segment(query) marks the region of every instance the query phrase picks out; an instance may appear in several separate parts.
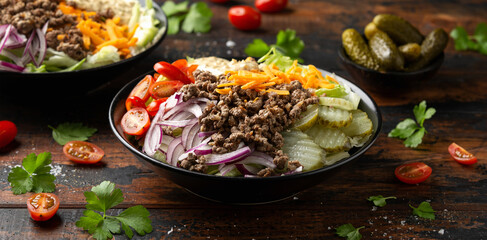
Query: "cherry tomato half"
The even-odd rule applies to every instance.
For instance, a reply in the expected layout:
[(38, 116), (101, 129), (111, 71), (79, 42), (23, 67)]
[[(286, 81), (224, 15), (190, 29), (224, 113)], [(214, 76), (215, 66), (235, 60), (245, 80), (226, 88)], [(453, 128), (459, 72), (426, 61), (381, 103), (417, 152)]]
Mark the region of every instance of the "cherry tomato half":
[(3, 120), (4, 121), (0, 121), (0, 148), (4, 147), (14, 140), (14, 139), (17, 134), (17, 129), (16, 125), (12, 122), (11, 121)]
[(239, 5), (240, 6), (235, 6), (230, 8), (228, 12), (228, 15), (229, 19), (233, 26), (241, 30), (253, 30), (259, 28), (259, 27), (261, 23), (261, 14), (253, 8), (249, 6)]
[(277, 12), (281, 11), (287, 6), (288, 0), (256, 0), (255, 3), (256, 8), (260, 11), (269, 13), (272, 12)]
[[(150, 75), (146, 75), (134, 88), (129, 95), (129, 97), (131, 96), (135, 96), (140, 98), (143, 102), (146, 102), (150, 96), (148, 90), (150, 85), (155, 82), (155, 79)], [(128, 108), (127, 111), (129, 110)]]
[(149, 91), (150, 95), (155, 99), (160, 99), (164, 98), (169, 97), (180, 89), (180, 88), (185, 84), (179, 81), (160, 81), (154, 83), (150, 86)]
[(431, 175), (432, 171), (431, 167), (421, 162), (414, 162), (416, 163), (411, 163), (402, 165), (396, 168), (395, 170), (395, 174), (398, 179), (403, 182), (409, 184), (415, 184), (420, 183), (424, 181)]
[(59, 198), (55, 194), (51, 193), (38, 193), (31, 196), (27, 201), (27, 207), (30, 214), (33, 220), (38, 221), (45, 221), (53, 217), (57, 211), (59, 207), (60, 203)]
[(136, 96), (129, 96), (126, 101), (126, 107), (127, 111), (135, 107), (140, 107), (145, 108), (145, 101)]
[(63, 152), (67, 158), (77, 163), (82, 164), (93, 164), (98, 162), (102, 159), (104, 155), (104, 151), (100, 148), (94, 144), (88, 142), (82, 141), (71, 141), (66, 143), (63, 148)]
[(157, 113), (159, 110), (161, 104), (165, 102), (168, 98), (167, 97), (165, 98), (157, 99), (152, 101), (147, 107), (146, 109), (151, 117), (154, 117)]
[(449, 145), (448, 150), (453, 159), (457, 161), (458, 163), (466, 165), (470, 165), (475, 163), (477, 162), (477, 158), (472, 154), (467, 151), (463, 148), (455, 143), (453, 143)]
[(172, 63), (172, 65), (176, 67), (186, 74), (186, 76), (194, 83), (195, 81), (193, 73), (197, 68), (199, 66), (194, 64), (188, 66), (188, 63), (186, 59), (179, 59)]
[(177, 80), (182, 82), (186, 84), (192, 83), (190, 79), (181, 70), (167, 62), (162, 61), (157, 63), (154, 66), (154, 70), (160, 74), (164, 76), (170, 80)]
[(132, 109), (125, 113), (126, 114), (122, 117), (121, 124), (122, 128), (124, 132), (130, 135), (143, 135), (148, 129), (150, 125), (150, 120), (149, 115), (146, 109), (144, 108), (132, 108)]

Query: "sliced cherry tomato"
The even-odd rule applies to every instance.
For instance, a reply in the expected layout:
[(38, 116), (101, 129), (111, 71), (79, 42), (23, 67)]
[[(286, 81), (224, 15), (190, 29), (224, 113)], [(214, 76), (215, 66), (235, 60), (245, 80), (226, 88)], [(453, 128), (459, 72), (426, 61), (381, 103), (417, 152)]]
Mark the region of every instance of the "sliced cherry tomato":
[(253, 30), (259, 28), (259, 27), (261, 23), (261, 14), (253, 8), (249, 6), (239, 5), (237, 6), (231, 7), (228, 12), (228, 15), (229, 19), (233, 26), (241, 30)]
[(145, 101), (136, 96), (129, 96), (126, 101), (126, 107), (127, 111), (135, 107), (140, 107), (145, 108)]
[(277, 12), (281, 11), (287, 6), (288, 0), (256, 0), (255, 3), (256, 8), (260, 11), (263, 12)]
[(421, 162), (414, 162), (416, 163), (411, 163), (402, 165), (396, 168), (395, 170), (395, 174), (397, 178), (401, 181), (405, 183), (411, 184), (415, 184), (420, 183), (424, 181), (431, 175), (432, 171), (431, 167)]
[(104, 151), (100, 148), (94, 144), (88, 142), (82, 141), (70, 141), (64, 145), (63, 150), (64, 153), (67, 158), (77, 163), (82, 164), (93, 164), (98, 162), (102, 159), (104, 155)]
[(149, 115), (146, 109), (144, 108), (133, 108), (127, 112), (122, 118), (121, 123), (122, 128), (124, 132), (130, 135), (143, 135), (148, 129), (150, 125), (150, 120)]
[(153, 117), (156, 115), (159, 110), (161, 104), (165, 102), (168, 98), (167, 97), (165, 98), (157, 99), (152, 101), (146, 108), (150, 116)]
[(470, 165), (475, 163), (477, 162), (477, 158), (472, 154), (464, 149), (464, 148), (460, 146), (455, 143), (452, 143), (448, 148), (448, 150), (453, 159), (457, 161), (458, 163), (466, 165)]
[(188, 63), (186, 59), (180, 59), (175, 61), (171, 64), (176, 67), (182, 71), (183, 71), (183, 69), (187, 67)]
[(38, 221), (44, 221), (48, 220), (53, 217), (59, 208), (60, 203), (59, 199), (55, 194), (51, 193), (36, 193), (30, 197), (27, 201), (27, 207), (30, 214), (33, 220)]
[(0, 148), (4, 147), (14, 140), (14, 139), (17, 134), (17, 129), (16, 125), (12, 122), (11, 121), (3, 120), (4, 121), (0, 121)]
[(146, 75), (134, 88), (131, 92), (129, 96), (134, 96), (138, 97), (144, 102), (146, 102), (150, 96), (148, 90), (150, 85), (155, 82), (154, 78), (150, 75)]
[(154, 73), (154, 75), (153, 75), (155, 80), (157, 80), (159, 78), (160, 74), (158, 73)]
[(185, 84), (179, 81), (160, 81), (152, 84), (149, 89), (150, 95), (155, 99), (159, 99), (166, 98), (170, 96), (179, 90), (179, 89)]
[(160, 74), (164, 76), (170, 80), (177, 80), (182, 82), (186, 84), (192, 83), (190, 79), (181, 70), (174, 66), (169, 63), (161, 61), (161, 62), (156, 63), (154, 66), (154, 70)]
[(198, 65), (193, 64), (189, 66), (188, 67), (188, 63), (186, 59), (180, 59), (176, 61), (171, 64), (176, 67), (186, 74), (186, 75), (194, 84), (195, 80), (194, 77), (193, 72), (197, 69)]

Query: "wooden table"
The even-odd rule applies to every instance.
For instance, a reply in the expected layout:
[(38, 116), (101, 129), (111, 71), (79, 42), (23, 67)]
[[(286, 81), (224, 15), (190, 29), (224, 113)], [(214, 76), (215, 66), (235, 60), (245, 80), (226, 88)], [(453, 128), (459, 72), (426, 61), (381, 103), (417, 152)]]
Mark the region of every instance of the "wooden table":
[[(334, 228), (346, 223), (366, 227), (360, 231), (366, 239), (487, 239), (487, 56), (476, 53), (455, 51), (452, 39), (448, 44), (444, 64), (434, 78), (417, 86), (416, 90), (394, 97), (372, 94), (383, 114), (383, 128), (377, 141), (363, 157), (338, 173), (336, 177), (300, 193), (296, 197), (270, 204), (253, 206), (237, 206), (215, 203), (199, 198), (149, 170), (130, 153), (115, 137), (109, 128), (107, 113), (111, 97), (128, 81), (151, 69), (154, 62), (162, 60), (172, 61), (187, 56), (197, 57), (213, 55), (229, 58), (244, 58), (244, 47), (256, 37), (272, 44), (279, 29), (293, 28), (306, 44), (302, 57), (306, 62), (348, 78), (349, 74), (337, 62), (337, 50), (343, 29), (351, 27), (361, 30), (377, 13), (394, 13), (408, 19), (425, 34), (438, 26), (448, 31), (461, 24), (471, 34), (479, 22), (486, 22), (487, 4), (481, 1), (432, 1), (417, 3), (410, 1), (345, 1), (291, 0), (288, 9), (283, 13), (263, 15), (262, 27), (257, 31), (243, 32), (234, 29), (227, 20), (227, 8), (240, 2), (252, 5), (252, 1), (235, 1), (225, 5), (209, 4), (214, 13), (212, 31), (207, 34), (180, 34), (167, 37), (150, 56), (116, 75), (104, 86), (88, 93), (55, 100), (46, 100), (42, 93), (37, 96), (24, 96), (19, 89), (16, 94), (0, 96), (0, 120), (7, 119), (17, 124), (19, 131), (14, 143), (0, 154), (0, 239), (87, 239), (90, 234), (75, 226), (75, 222), (81, 217), (85, 203), (83, 192), (105, 180), (113, 181), (123, 191), (125, 199), (115, 212), (131, 206), (141, 204), (150, 210), (154, 231), (145, 237), (135, 236), (142, 239), (337, 239)], [(55, 193), (63, 200), (55, 218), (47, 222), (35, 222), (30, 219), (24, 202), (31, 194), (13, 195), (6, 178), (12, 167), (21, 164), (22, 159), (29, 153), (40, 153), (46, 151), (52, 152), (53, 166), (58, 168)], [(47, 126), (67, 122), (81, 122), (99, 130), (90, 140), (104, 149), (106, 154), (102, 164), (94, 166), (75, 165), (64, 157), (61, 146), (54, 141)], [(412, 116), (412, 107), (423, 100), (438, 111), (425, 125), (428, 132), (418, 149), (406, 148), (399, 139), (388, 138), (387, 134), (400, 120)], [(394, 177), (394, 169), (402, 163), (423, 161), (433, 168), (433, 174), (427, 181), (418, 185), (405, 185)], [(461, 166), (450, 158), (446, 147), (454, 141), (476, 154), (480, 161), (472, 166)], [(423, 201), (430, 201), (436, 212), (436, 220), (424, 220), (413, 216), (409, 204), (416, 206)], [(386, 207), (376, 208), (365, 198), (379, 194), (386, 196), (396, 196), (398, 200), (389, 200)], [(237, 43), (234, 47), (225, 45), (229, 40)]]

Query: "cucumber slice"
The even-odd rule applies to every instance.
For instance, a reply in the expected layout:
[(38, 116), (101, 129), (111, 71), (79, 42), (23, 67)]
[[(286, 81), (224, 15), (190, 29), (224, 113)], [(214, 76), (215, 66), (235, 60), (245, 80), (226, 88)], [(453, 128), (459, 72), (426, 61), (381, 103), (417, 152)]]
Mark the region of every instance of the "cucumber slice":
[(306, 111), (305, 112), (301, 114), (301, 118), (294, 123), (292, 127), (293, 128), (298, 129), (302, 131), (304, 131), (308, 129), (313, 126), (318, 119), (319, 106), (317, 104), (313, 104), (308, 106)]
[(341, 109), (332, 107), (324, 106), (320, 106), (319, 111), (319, 123), (324, 127), (336, 128), (345, 127), (349, 125), (352, 121), (352, 113), (348, 111)]
[(334, 153), (347, 150), (351, 147), (349, 138), (340, 130), (336, 128), (327, 128), (317, 124), (310, 128), (306, 132), (314, 141), (317, 144), (321, 147), (328, 153)]
[(345, 110), (352, 110), (356, 109), (356, 108), (355, 104), (348, 100), (342, 98), (324, 97), (319, 97), (319, 104), (321, 105), (333, 107), (338, 108)]

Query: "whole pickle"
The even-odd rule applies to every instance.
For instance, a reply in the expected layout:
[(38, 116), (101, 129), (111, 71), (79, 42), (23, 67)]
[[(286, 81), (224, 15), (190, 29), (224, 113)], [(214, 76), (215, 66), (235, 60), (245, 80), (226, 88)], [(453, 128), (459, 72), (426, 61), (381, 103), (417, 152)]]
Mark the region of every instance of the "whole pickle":
[(413, 62), (417, 60), (418, 60), (421, 55), (421, 47), (419, 44), (415, 43), (408, 43), (398, 47), (400, 53), (403, 55), (404, 59), (408, 62)]
[(373, 57), (369, 48), (362, 36), (354, 29), (349, 28), (345, 30), (342, 34), (342, 44), (345, 50), (345, 51), (352, 61), (367, 68), (375, 70), (379, 70), (379, 66), (376, 61)]
[(448, 42), (449, 38), (448, 34), (441, 28), (437, 28), (427, 35), (425, 39), (421, 45), (421, 56), (419, 60), (413, 63), (408, 67), (408, 71), (415, 71), (420, 69), (424, 67), (441, 54), (446, 47)]
[(364, 34), (366, 38), (370, 40), (373, 35), (378, 31), (380, 31), (377, 27), (373, 22), (368, 23), (364, 29)]
[(377, 31), (372, 37), (369, 41), (369, 45), (372, 55), (378, 62), (381, 69), (388, 70), (402, 71), (404, 67), (404, 59), (403, 57), (390, 37), (385, 33), (381, 31)]
[(374, 17), (373, 22), (377, 27), (379, 29), (383, 31), (389, 35), (389, 36), (396, 44), (401, 45), (408, 43), (416, 43), (421, 44), (423, 37), (419, 30), (417, 29), (407, 21), (399, 16), (388, 14), (379, 14)]

